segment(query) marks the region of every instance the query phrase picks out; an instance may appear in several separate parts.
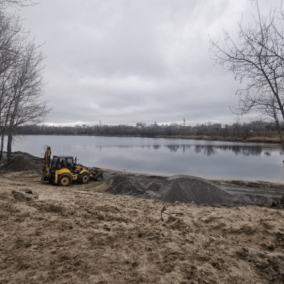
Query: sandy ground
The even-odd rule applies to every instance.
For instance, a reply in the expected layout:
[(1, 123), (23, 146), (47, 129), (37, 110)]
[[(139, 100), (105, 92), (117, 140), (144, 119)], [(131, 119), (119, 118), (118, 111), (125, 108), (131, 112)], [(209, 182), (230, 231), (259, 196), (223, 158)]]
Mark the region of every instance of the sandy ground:
[[(160, 217), (163, 201), (142, 199), (130, 196), (118, 196), (105, 193), (107, 187), (105, 183), (92, 182), (87, 185), (73, 184), (67, 188), (41, 183), (39, 174), (34, 171), (0, 174), (0, 283), (166, 283), (284, 283), (284, 210), (253, 206), (229, 208), (221, 207), (204, 207), (191, 204), (176, 203), (168, 207), (167, 212), (180, 212), (184, 215), (165, 215), (163, 222)], [(33, 195), (19, 192), (23, 189), (33, 190)]]

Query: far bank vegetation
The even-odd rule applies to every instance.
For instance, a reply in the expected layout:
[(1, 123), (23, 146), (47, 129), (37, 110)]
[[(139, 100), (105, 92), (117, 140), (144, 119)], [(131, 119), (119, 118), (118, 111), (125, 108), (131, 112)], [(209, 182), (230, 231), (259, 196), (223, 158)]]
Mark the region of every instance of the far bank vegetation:
[[(121, 136), (162, 138), (160, 137), (170, 138), (193, 139), (215, 140), (232, 141), (266, 142), (281, 143), (277, 127), (276, 127), (274, 123), (267, 123), (259, 120), (248, 123), (240, 123), (238, 122), (231, 125), (224, 125), (222, 128), (220, 124), (211, 124), (210, 122), (205, 124), (198, 124), (194, 126), (181, 126), (177, 125), (167, 126), (159, 126), (139, 128), (134, 126), (122, 125), (112, 126), (114, 125), (104, 125), (82, 126), (73, 127), (67, 126), (60, 126), (30, 125), (18, 127), (17, 131), (17, 135), (85, 135), (108, 136)], [(284, 131), (284, 124), (280, 125), (282, 131)]]

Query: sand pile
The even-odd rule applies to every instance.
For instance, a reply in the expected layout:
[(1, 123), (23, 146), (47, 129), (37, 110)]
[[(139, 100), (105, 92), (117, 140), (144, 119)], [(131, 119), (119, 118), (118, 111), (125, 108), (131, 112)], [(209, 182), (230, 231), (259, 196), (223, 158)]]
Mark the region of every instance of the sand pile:
[(10, 161), (1, 166), (1, 170), (17, 172), (22, 171), (32, 171), (30, 170), (40, 171), (40, 169), (37, 163), (35, 163), (32, 159), (27, 157), (23, 155), (15, 155), (17, 156), (13, 156)]
[(158, 194), (160, 194), (160, 199), (165, 202), (173, 203), (176, 201), (184, 203), (190, 203), (192, 202), (196, 204), (211, 205), (223, 204), (224, 205), (232, 205), (232, 199), (230, 195), (226, 192), (214, 184), (204, 179), (196, 177), (185, 175), (176, 175), (166, 179), (166, 180), (159, 190)]
[(136, 181), (124, 175), (119, 175), (112, 178), (112, 182), (110, 187), (108, 188), (107, 192), (118, 195), (129, 195), (138, 197), (142, 196), (145, 191), (145, 188), (144, 188)]
[(106, 187), (106, 192), (117, 195), (128, 195), (143, 198), (160, 200), (167, 203), (173, 203), (177, 201), (184, 203), (194, 203), (200, 205), (208, 205), (239, 206), (250, 205), (271, 206), (274, 202), (276, 205), (280, 203), (281, 195), (278, 195), (274, 197), (268, 195), (266, 190), (261, 189), (261, 194), (255, 194), (259, 191), (253, 192), (238, 190), (230, 190), (219, 183), (214, 183), (204, 179), (187, 175), (178, 175), (167, 178), (163, 177), (149, 176), (142, 176), (126, 174), (115, 174), (106, 179), (102, 186)]
[(150, 198), (150, 196), (160, 197), (156, 194), (153, 193), (157, 192), (160, 188), (160, 185), (163, 183), (159, 180), (151, 179), (152, 178), (147, 178), (143, 181), (138, 178), (140, 177), (124, 174), (126, 175), (120, 174), (110, 178), (107, 182), (110, 186), (107, 190), (108, 193), (119, 195), (132, 195), (130, 196), (149, 198)]

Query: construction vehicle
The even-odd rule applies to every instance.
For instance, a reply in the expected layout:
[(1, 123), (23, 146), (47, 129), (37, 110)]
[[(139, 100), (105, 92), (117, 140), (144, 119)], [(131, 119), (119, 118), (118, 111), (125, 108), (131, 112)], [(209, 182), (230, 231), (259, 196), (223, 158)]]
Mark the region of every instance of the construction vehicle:
[(77, 164), (77, 157), (74, 161), (72, 156), (54, 156), (51, 162), (51, 150), (50, 146), (46, 146), (45, 151), (43, 164), (42, 181), (48, 181), (53, 184), (64, 186), (69, 186), (73, 181), (77, 181), (83, 184), (89, 183), (90, 179), (98, 180), (103, 177), (103, 171), (99, 168), (94, 167), (90, 169), (80, 164)]

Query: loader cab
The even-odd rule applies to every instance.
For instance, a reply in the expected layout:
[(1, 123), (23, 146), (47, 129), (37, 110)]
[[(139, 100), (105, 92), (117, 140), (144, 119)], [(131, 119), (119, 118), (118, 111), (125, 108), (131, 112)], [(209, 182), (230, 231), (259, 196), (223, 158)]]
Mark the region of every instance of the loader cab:
[(73, 171), (75, 167), (75, 163), (74, 162), (73, 157), (69, 156), (54, 156), (51, 165), (51, 170), (53, 171), (65, 168), (68, 168), (71, 172)]

